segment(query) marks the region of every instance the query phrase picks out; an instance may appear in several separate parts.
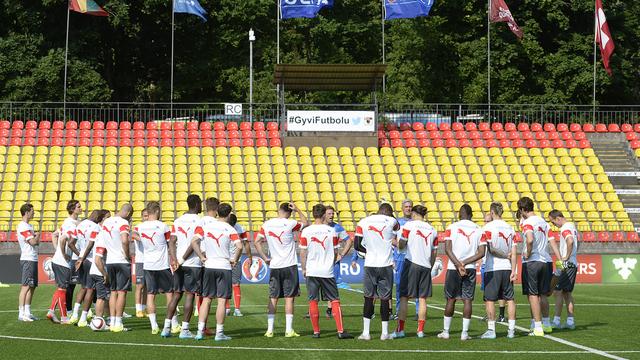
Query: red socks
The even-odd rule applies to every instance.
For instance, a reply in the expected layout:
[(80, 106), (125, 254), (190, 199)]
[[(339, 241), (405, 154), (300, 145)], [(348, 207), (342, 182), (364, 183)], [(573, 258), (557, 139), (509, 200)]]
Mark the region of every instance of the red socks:
[(230, 300), (226, 300), (225, 304), (225, 308), (228, 309), (230, 309), (230, 305), (231, 301)]
[(336, 324), (336, 328), (338, 333), (342, 333), (344, 331), (343, 329), (342, 316), (340, 302), (339, 300), (333, 300), (335, 301), (331, 301), (332, 314), (334, 318)]
[(398, 320), (398, 324), (397, 327), (396, 332), (404, 331), (405, 324), (405, 320)]
[(234, 302), (235, 309), (240, 309), (241, 299), (241, 294), (240, 285), (238, 284), (236, 284), (232, 286), (233, 290), (233, 294)]
[(426, 320), (418, 320), (418, 327), (417, 331), (419, 332), (423, 332), (424, 331), (425, 321)]
[(51, 311), (55, 311), (56, 306), (60, 306), (60, 312), (62, 317), (66, 317), (67, 316), (66, 305), (66, 291), (65, 289), (61, 289), (57, 288), (53, 295), (52, 302), (50, 308)]
[(314, 333), (318, 333), (320, 332), (319, 319), (319, 315), (318, 302), (317, 300), (313, 300), (309, 302), (309, 313), (313, 328)]

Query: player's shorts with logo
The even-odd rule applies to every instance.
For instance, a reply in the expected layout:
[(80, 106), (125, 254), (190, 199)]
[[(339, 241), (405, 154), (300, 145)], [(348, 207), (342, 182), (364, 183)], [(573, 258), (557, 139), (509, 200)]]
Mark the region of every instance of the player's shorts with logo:
[(110, 296), (110, 290), (108, 284), (104, 285), (104, 277), (102, 276), (90, 274), (87, 281), (89, 286), (88, 288), (94, 289), (96, 293), (96, 299), (108, 300)]
[(555, 290), (560, 291), (569, 292), (573, 291), (577, 275), (577, 267), (573, 267), (571, 268), (567, 268), (562, 271), (558, 279), (558, 282), (555, 287)]
[(145, 277), (146, 289), (149, 294), (153, 294), (173, 292), (174, 287), (173, 286), (174, 284), (173, 275), (169, 269), (162, 270), (145, 270)]
[(81, 268), (77, 270), (76, 270), (75, 266), (76, 260), (73, 260), (69, 262), (71, 276), (70, 280), (70, 284), (75, 284), (73, 285), (82, 284), (81, 279), (81, 273), (80, 275)]
[(145, 285), (145, 277), (144, 264), (142, 263), (135, 263), (135, 274), (136, 272), (135, 281), (136, 285), (146, 286)]
[(297, 265), (291, 265), (293, 266), (283, 268), (271, 269), (269, 283), (269, 294), (270, 298), (286, 298), (299, 296), (299, 282), (298, 269)]
[(364, 267), (364, 273), (363, 284), (364, 296), (370, 298), (378, 298), (382, 300), (389, 300), (392, 296), (392, 292), (394, 275), (392, 266), (388, 266), (386, 267)]
[(432, 284), (431, 269), (414, 263), (406, 259), (402, 267), (402, 272), (400, 277), (399, 290), (401, 297), (408, 297), (413, 299), (418, 298), (427, 298), (432, 296)]
[(109, 277), (110, 287), (110, 291), (131, 291), (132, 282), (131, 279), (131, 265), (123, 263), (118, 263), (116, 264), (107, 264), (107, 269)]
[(21, 282), (22, 286), (26, 286), (34, 288), (38, 286), (38, 261), (30, 261), (20, 260), (21, 274)]
[(89, 288), (88, 283), (89, 274), (92, 264), (89, 260), (85, 260), (80, 267), (78, 271), (78, 282), (82, 287), (83, 288)]
[(549, 292), (550, 280), (548, 280), (548, 265), (544, 262), (533, 261), (531, 262), (522, 263), (522, 287), (523, 295), (544, 295)]
[(494, 271), (488, 271), (484, 273), (484, 280), (485, 284), (484, 291), (484, 301), (510, 300), (514, 300), (514, 289), (513, 284), (510, 280), (511, 272), (510, 270), (498, 270)]
[(202, 282), (202, 296), (210, 298), (218, 298), (231, 299), (232, 291), (232, 270), (204, 268)]
[(467, 272), (465, 276), (461, 276), (457, 270), (448, 270), (446, 274), (444, 292), (446, 299), (470, 300), (474, 299), (476, 280), (476, 274), (475, 269), (467, 269)]
[(54, 263), (52, 263), (52, 268), (54, 275), (56, 284), (58, 288), (63, 289), (67, 289), (71, 282), (71, 269)]
[(307, 277), (306, 281), (306, 285), (308, 293), (308, 299), (318, 301), (320, 300), (325, 301), (330, 301), (339, 300), (339, 295), (337, 285), (335, 278)]
[(551, 286), (552, 282), (554, 269), (553, 264), (553, 262), (547, 262), (546, 264), (547, 268), (546, 270), (545, 285), (545, 289), (548, 289), (547, 293), (551, 292), (552, 288)]
[(232, 269), (232, 284), (234, 285), (238, 285), (241, 283), (242, 271), (242, 261), (238, 261)]
[(202, 267), (190, 267), (180, 266), (174, 274), (174, 291), (183, 292), (187, 292), (195, 294), (199, 294), (202, 290)]

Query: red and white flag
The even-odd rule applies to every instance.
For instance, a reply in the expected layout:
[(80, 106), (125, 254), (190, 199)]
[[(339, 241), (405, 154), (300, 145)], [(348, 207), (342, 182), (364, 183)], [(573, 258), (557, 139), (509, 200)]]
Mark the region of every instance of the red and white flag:
[(491, 22), (506, 22), (513, 33), (520, 39), (523, 37), (523, 33), (517, 24), (509, 9), (504, 0), (491, 0), (490, 3), (490, 14), (489, 14)]
[(603, 9), (601, 0), (596, 0), (595, 17), (595, 40), (600, 50), (604, 66), (608, 74), (611, 75), (612, 73), (609, 63), (610, 58), (615, 48), (614, 44)]

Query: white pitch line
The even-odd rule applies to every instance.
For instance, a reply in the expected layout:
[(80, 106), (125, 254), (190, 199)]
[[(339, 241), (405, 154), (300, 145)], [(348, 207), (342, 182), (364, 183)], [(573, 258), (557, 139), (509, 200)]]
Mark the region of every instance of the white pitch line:
[[(563, 344), (569, 346), (594, 354), (613, 359), (618, 360), (628, 360), (625, 358), (621, 357), (608, 353), (604, 351), (582, 345), (563, 339), (549, 335), (544, 334), (544, 338)], [(427, 304), (428, 307), (435, 309), (440, 310), (444, 312), (445, 310), (443, 307)], [(529, 332), (529, 329), (520, 326), (516, 326), (517, 330)], [(363, 291), (358, 289), (351, 289), (350, 291), (358, 292), (359, 293), (363, 293)], [(472, 317), (478, 319), (482, 319), (482, 317), (476, 315), (472, 315)], [(456, 311), (454, 312), (462, 316), (462, 312)], [(501, 325), (506, 326), (508, 325), (501, 323), (497, 323)], [(414, 304), (416, 302), (409, 301)]]
[[(589, 354), (587, 350), (514, 350), (447, 350), (425, 349), (369, 349), (365, 348), (361, 349), (353, 348), (290, 348), (274, 347), (276, 348), (264, 347), (232, 346), (220, 346), (173, 344), (120, 342), (110, 342), (43, 338), (0, 335), (0, 339), (62, 343), (67, 343), (91, 345), (125, 346), (142, 347), (180, 348), (199, 349), (234, 350), (243, 350), (266, 351), (299, 352), (303, 351), (310, 352), (346, 352), (367, 353), (374, 352), (403, 353), (443, 353), (498, 354)], [(635, 351), (624, 351), (627, 352), (637, 352)]]

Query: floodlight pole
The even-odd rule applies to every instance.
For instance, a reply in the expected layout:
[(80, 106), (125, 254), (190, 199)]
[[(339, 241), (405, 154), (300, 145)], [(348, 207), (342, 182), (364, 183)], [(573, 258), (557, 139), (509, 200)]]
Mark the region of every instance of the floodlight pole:
[(255, 40), (255, 36), (254, 31), (250, 28), (249, 33), (250, 57), (249, 61), (250, 67), (250, 83), (249, 96), (250, 110), (250, 114), (249, 118), (251, 123), (253, 120), (253, 44)]

